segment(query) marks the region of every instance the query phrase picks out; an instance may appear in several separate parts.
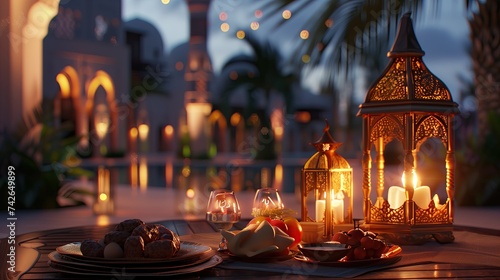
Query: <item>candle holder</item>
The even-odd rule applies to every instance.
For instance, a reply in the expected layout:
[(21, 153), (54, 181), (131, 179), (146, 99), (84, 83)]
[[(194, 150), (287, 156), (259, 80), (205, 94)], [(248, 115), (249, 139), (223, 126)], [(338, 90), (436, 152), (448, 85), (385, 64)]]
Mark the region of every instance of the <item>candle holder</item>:
[[(303, 167), (302, 171), (301, 218), (304, 223), (314, 222), (323, 224), (323, 239), (330, 240), (334, 233), (334, 227), (341, 229), (352, 228), (353, 182), (353, 176), (352, 169), (346, 159), (336, 153), (336, 149), (340, 147), (341, 143), (334, 141), (329, 132), (330, 127), (327, 121), (322, 137), (312, 145), (318, 150), (314, 155), (307, 160)], [(314, 205), (315, 203), (314, 219), (312, 218), (307, 206), (309, 197), (313, 196)]]
[[(421, 59), (424, 54), (416, 38), (409, 12), (401, 18), (397, 37), (388, 55), (390, 61), (384, 72), (369, 89), (364, 103), (360, 105), (358, 115), (363, 117), (362, 161), (363, 177), (362, 184), (363, 198), (364, 227), (381, 234), (384, 238), (395, 244), (421, 244), (433, 238), (439, 242), (445, 243), (453, 241), (454, 174), (455, 170), (453, 116), (459, 113), (458, 107), (445, 84), (429, 71)], [(424, 187), (419, 186), (416, 177), (417, 169), (417, 157), (424, 142), (430, 138), (437, 138), (446, 148), (445, 164), (446, 168), (446, 187), (447, 199), (444, 205), (435, 205), (440, 201), (430, 198), (430, 192)], [(390, 201), (384, 200), (384, 150), (387, 144), (395, 139), (402, 144), (404, 152), (403, 167), (403, 188), (390, 187), (389, 191)], [(371, 178), (372, 159), (371, 154), (372, 145), (376, 152), (377, 179), (376, 200), (373, 204), (370, 198), (372, 185)]]

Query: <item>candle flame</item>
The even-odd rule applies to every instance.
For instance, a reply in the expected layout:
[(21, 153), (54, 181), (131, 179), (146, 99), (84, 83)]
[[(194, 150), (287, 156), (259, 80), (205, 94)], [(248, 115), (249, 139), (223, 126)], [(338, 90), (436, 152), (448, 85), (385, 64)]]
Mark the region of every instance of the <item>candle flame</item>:
[(99, 199), (102, 201), (106, 201), (108, 197), (106, 193), (102, 193), (99, 195)]
[[(412, 174), (413, 178), (412, 183), (413, 183), (413, 187), (416, 188), (418, 184), (418, 178), (416, 173), (415, 170), (412, 170)], [(402, 180), (403, 187), (406, 187), (405, 174), (405, 172), (403, 172), (401, 180)]]

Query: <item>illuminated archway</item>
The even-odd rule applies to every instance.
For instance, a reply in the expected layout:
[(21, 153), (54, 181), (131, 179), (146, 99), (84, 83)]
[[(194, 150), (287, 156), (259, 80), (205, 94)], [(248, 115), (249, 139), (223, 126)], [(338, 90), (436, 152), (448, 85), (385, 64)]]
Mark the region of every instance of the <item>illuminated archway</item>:
[(212, 135), (214, 135), (214, 141), (216, 145), (218, 153), (219, 152), (227, 152), (226, 137), (226, 133), (227, 129), (226, 120), (224, 116), (221, 112), (220, 110), (214, 110), (209, 117), (209, 121), (211, 126), (212, 131)]
[[(94, 77), (88, 84), (87, 89), (86, 112), (89, 119), (87, 120), (92, 120), (93, 116), (94, 105), (94, 98), (97, 90), (101, 87), (104, 89), (106, 96), (106, 100), (109, 107), (110, 114), (111, 120), (111, 125), (109, 129), (109, 133), (111, 142), (111, 148), (116, 147), (118, 139), (117, 140), (118, 119), (115, 100), (115, 87), (111, 77), (105, 71), (97, 70)], [(92, 132), (89, 134), (92, 135)]]
[(47, 34), (50, 21), (55, 17), (58, 11), (59, 4), (59, 0), (39, 0), (30, 7), (26, 18), (26, 22), (22, 29), (22, 33), (15, 43), (20, 43), (22, 51), (22, 66), (21, 70), (22, 82), (22, 92), (23, 100), (22, 111), (25, 112), (33, 108), (40, 103), (42, 99), (43, 55), (43, 40)]
[[(82, 115), (81, 102), (82, 97), (81, 94), (81, 85), (80, 80), (76, 71), (72, 66), (66, 66), (57, 74), (55, 79), (60, 88), (60, 92), (58, 96), (56, 96), (56, 101), (60, 106), (59, 110), (61, 113), (61, 119), (69, 118), (62, 115), (65, 110), (66, 114), (71, 114), (74, 122), (75, 128), (75, 134), (78, 136), (82, 136), (86, 134), (86, 131), (82, 122), (86, 118)], [(65, 106), (69, 106), (72, 108), (65, 108)]]

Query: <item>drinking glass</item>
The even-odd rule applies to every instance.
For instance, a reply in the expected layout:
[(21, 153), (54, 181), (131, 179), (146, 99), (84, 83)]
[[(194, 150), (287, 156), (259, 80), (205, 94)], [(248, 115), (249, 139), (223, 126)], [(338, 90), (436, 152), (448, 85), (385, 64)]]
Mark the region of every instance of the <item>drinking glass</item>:
[[(215, 190), (210, 192), (210, 196), (208, 201), (206, 219), (214, 225), (217, 229), (222, 230), (228, 230), (232, 228), (233, 224), (239, 221), (241, 217), (241, 212), (239, 204), (235, 195), (233, 191), (223, 190)], [(223, 236), (220, 242), (218, 251), (222, 251), (227, 249), (227, 241)]]
[(252, 212), (252, 216), (269, 216), (272, 218), (280, 218), (281, 210), (285, 209), (281, 197), (277, 189), (271, 188), (261, 188), (256, 191), (254, 198)]

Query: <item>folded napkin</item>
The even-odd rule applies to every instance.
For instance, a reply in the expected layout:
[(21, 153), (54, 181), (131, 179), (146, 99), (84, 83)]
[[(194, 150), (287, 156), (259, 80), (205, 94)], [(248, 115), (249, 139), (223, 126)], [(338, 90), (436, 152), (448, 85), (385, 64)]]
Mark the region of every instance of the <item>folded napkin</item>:
[[(294, 259), (279, 262), (267, 263), (260, 263), (246, 262), (224, 257), (224, 262), (217, 266), (220, 268), (261, 271), (283, 273), (284, 276), (289, 275), (301, 275), (352, 278), (370, 272), (391, 268), (428, 263), (449, 263), (479, 265), (484, 265), (500, 267), (500, 246), (499, 237), (459, 231), (454, 232), (455, 240), (453, 243), (441, 244), (431, 241), (425, 244), (421, 245), (402, 246), (403, 250), (401, 260), (395, 263), (388, 263), (351, 267), (332, 267), (302, 262)], [(221, 237), (220, 233), (210, 233), (206, 234), (197, 234), (181, 236), (181, 240), (196, 242), (205, 244), (213, 248), (217, 248)]]

